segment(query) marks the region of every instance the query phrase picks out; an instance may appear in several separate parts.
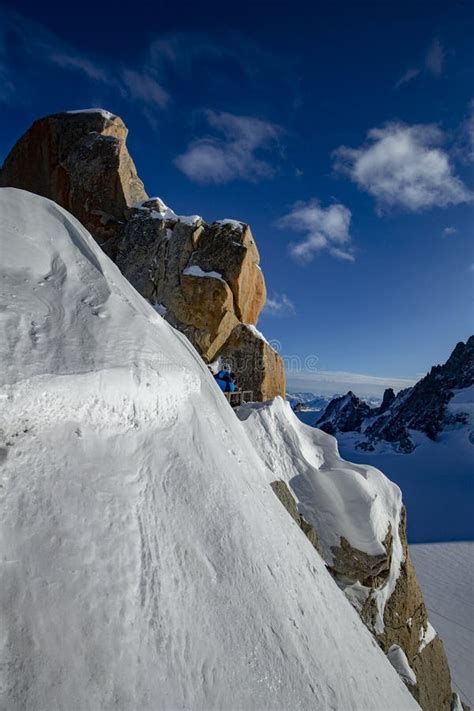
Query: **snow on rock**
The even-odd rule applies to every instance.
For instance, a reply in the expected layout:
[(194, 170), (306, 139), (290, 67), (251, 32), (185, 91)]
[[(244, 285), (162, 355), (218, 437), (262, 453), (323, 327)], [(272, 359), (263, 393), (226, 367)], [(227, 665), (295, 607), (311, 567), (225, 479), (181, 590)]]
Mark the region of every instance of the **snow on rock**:
[(410, 685), (414, 685), (418, 682), (415, 674), (409, 665), (405, 652), (397, 645), (392, 645), (387, 652), (387, 656), (390, 662), (405, 683)]
[(198, 223), (202, 222), (202, 217), (199, 215), (189, 215), (191, 216), (178, 215), (162, 201), (159, 197), (155, 196), (139, 202), (135, 206), (136, 209), (141, 210), (150, 211), (150, 214), (153, 219), (164, 220), (172, 222), (180, 222), (186, 225), (191, 226), (197, 225)]
[(235, 229), (239, 231), (243, 231), (242, 230), (245, 225), (243, 222), (232, 219), (227, 218), (225, 219), (218, 220), (214, 223), (217, 224), (224, 225), (228, 225)]
[(437, 634), (435, 629), (428, 620), (426, 627), (420, 630), (420, 639), (419, 652), (421, 653), (425, 647), (433, 641)]
[(246, 328), (250, 330), (256, 337), (262, 340), (266, 343), (268, 344), (268, 342), (264, 335), (253, 325), (251, 324), (245, 324)]
[[(323, 561), (268, 487), (269, 473), (206, 367), (186, 338), (171, 328), (121, 275), (77, 220), (53, 202), (19, 190), (0, 190), (1, 286), (4, 305), (0, 313), (2, 371), (0, 397), (2, 484), (0, 602), (2, 618), (0, 705), (10, 710), (101, 709), (256, 709), (388, 709), (408, 711), (419, 708), (327, 571)], [(371, 513), (371, 524), (362, 524), (360, 535), (375, 551), (386, 524), (372, 495), (385, 496), (378, 472), (340, 463), (332, 439), (322, 436), (317, 447), (291, 426), (287, 437), (295, 443), (294, 456), (308, 456), (308, 470), (333, 480), (361, 478), (353, 496), (366, 495), (365, 514)], [(344, 508), (358, 517), (356, 500)], [(277, 447), (283, 448), (282, 433), (276, 427)]]
[(341, 586), (347, 588), (349, 598), (360, 603), (370, 592), (374, 599), (377, 611), (374, 632), (381, 633), (384, 628), (383, 617), (385, 605), (393, 592), (404, 555), (399, 532), (402, 505), (400, 489), (375, 468), (346, 462), (339, 456), (336, 440), (326, 433), (303, 424), (293, 412), (289, 403), (279, 398), (270, 402), (246, 405), (239, 409), (239, 417), (243, 420), (249, 436), (274, 479), (281, 479), (287, 482), (299, 502), (300, 513), (315, 529), (321, 539), (326, 561), (331, 565), (335, 565), (335, 549), (339, 547), (343, 537), (355, 549), (371, 556), (387, 559), (387, 552), (384, 543), (389, 532), (393, 536), (390, 569), (385, 584), (374, 590), (354, 588), (353, 581), (341, 581)]
[(98, 108), (89, 108), (91, 109), (71, 110), (65, 113), (72, 114), (100, 114), (104, 118), (110, 120), (116, 118), (116, 115), (104, 109)]
[(205, 271), (197, 265), (192, 265), (187, 267), (183, 271), (183, 275), (202, 277), (212, 278), (217, 279), (224, 281), (222, 274), (215, 271)]

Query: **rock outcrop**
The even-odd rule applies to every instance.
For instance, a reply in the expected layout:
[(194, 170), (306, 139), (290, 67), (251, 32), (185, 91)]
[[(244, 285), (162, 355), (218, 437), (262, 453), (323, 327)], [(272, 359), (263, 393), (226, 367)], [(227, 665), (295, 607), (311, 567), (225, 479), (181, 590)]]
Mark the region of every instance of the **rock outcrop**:
[(19, 139), (6, 159), (0, 173), (0, 186), (21, 188), (53, 200), (71, 212), (91, 233), (100, 244), (114, 236), (125, 218), (125, 210), (137, 202), (145, 200), (147, 195), (126, 147), (127, 129), (120, 118), (105, 111), (94, 111), (58, 113), (36, 121), (26, 133)]
[[(404, 558), (394, 589), (385, 606), (384, 613), (384, 631), (377, 634), (374, 629), (375, 606), (373, 598), (369, 596), (358, 612), (368, 627), (375, 635), (378, 642), (387, 655), (394, 646), (401, 649), (414, 676), (414, 682), (406, 684), (424, 711), (450, 711), (453, 697), (449, 667), (442, 642), (430, 624), (422, 593), (419, 586), (407, 543), (405, 510), (403, 508), (399, 532), (403, 547)], [(386, 566), (380, 561), (381, 569), (388, 570), (391, 545), (388, 541)], [(362, 583), (363, 572), (356, 577), (348, 576)], [(372, 575), (372, 567), (367, 567), (367, 574)], [(371, 584), (377, 586), (377, 578)]]
[(450, 671), (442, 642), (429, 622), (427, 610), (417, 579), (407, 543), (405, 510), (403, 508), (399, 530), (403, 548), (403, 559), (394, 588), (384, 607), (382, 632), (376, 628), (377, 608), (376, 599), (377, 593), (386, 583), (390, 574), (393, 538), (390, 529), (384, 541), (386, 555), (373, 556), (352, 547), (345, 538), (341, 538), (340, 546), (332, 548), (333, 560), (328, 568), (384, 651), (392, 662), (394, 653), (396, 658), (404, 660), (404, 665), (394, 664), (413, 695), (424, 711), (450, 711), (453, 700)]
[(49, 198), (69, 210), (91, 233), (136, 289), (153, 304), (169, 323), (184, 333), (208, 363), (220, 356), (229, 363), (236, 374), (239, 388), (252, 391), (255, 400), (266, 399), (285, 394), (285, 379), (282, 358), (253, 329), (266, 300), (265, 280), (259, 265), (259, 253), (249, 226), (234, 220), (223, 220), (207, 225), (199, 215), (187, 217), (177, 215), (158, 198), (148, 198), (126, 146), (127, 129), (120, 118), (102, 110), (56, 114), (39, 120), (19, 139), (7, 158), (0, 173), (0, 185), (24, 189)]
[(408, 453), (414, 450), (414, 443), (409, 430), (420, 431), (432, 440), (436, 440), (439, 433), (446, 427), (466, 423), (466, 416), (462, 412), (450, 413), (448, 406), (455, 390), (466, 388), (474, 384), (474, 335), (465, 342), (459, 342), (445, 364), (433, 366), (429, 373), (413, 387), (399, 392), (396, 397), (391, 389), (385, 391), (382, 404), (379, 408), (372, 408), (350, 392), (343, 396), (332, 401), (314, 424), (330, 434), (350, 432), (358, 432), (363, 435), (357, 445), (358, 449), (373, 450), (379, 441), (389, 442), (398, 451)]
[(222, 358), (238, 376), (237, 383), (239, 388), (252, 391), (254, 400), (259, 401), (269, 400), (277, 394), (284, 396), (285, 380), (284, 365), (280, 356), (269, 344), (258, 330), (250, 325), (239, 324), (234, 329), (220, 353)]

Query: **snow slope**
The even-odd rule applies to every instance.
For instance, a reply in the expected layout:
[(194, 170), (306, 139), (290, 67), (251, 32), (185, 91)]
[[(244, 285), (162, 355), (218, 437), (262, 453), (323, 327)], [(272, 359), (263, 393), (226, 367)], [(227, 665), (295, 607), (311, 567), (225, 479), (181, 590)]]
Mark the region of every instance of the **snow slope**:
[(413, 545), (409, 548), (415, 565), (418, 580), (422, 589), (432, 623), (442, 638), (447, 654), (452, 675), (453, 687), (467, 704), (474, 706), (474, 681), (472, 671), (474, 667), (474, 542), (454, 542)]
[[(1, 286), (0, 327), (0, 459), (1, 465), (0, 566), (0, 708), (12, 711), (207, 709), (388, 709), (408, 711), (419, 707), (325, 569), (323, 562), (268, 486), (269, 474), (208, 370), (185, 338), (173, 330), (131, 287), (77, 221), (51, 201), (17, 190), (0, 189)], [(326, 439), (312, 456), (318, 460), (327, 445)]]
[[(238, 416), (243, 420), (252, 441), (271, 474), (272, 480), (280, 479), (288, 483), (299, 504), (299, 511), (318, 533), (322, 544), (325, 559), (332, 565), (333, 561), (332, 547), (339, 545), (343, 536), (353, 547), (370, 555), (387, 555), (383, 542), (390, 528), (393, 534), (392, 556), (390, 574), (385, 584), (372, 592), (378, 612), (375, 628), (376, 633), (383, 632), (383, 615), (385, 604), (393, 592), (403, 558), (402, 543), (399, 534), (402, 502), (400, 489), (375, 468), (348, 463), (339, 456), (336, 439), (322, 431), (303, 424), (293, 412), (289, 403), (278, 397), (271, 403), (259, 403), (241, 406)], [(345, 592), (356, 603), (354, 597), (366, 599), (370, 590), (357, 583), (357, 591), (351, 585)]]

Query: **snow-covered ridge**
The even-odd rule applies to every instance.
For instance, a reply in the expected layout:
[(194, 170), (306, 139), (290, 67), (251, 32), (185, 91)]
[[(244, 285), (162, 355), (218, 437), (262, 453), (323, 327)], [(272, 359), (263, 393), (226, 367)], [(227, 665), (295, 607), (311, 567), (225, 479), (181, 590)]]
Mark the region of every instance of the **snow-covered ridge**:
[(390, 571), (384, 584), (375, 591), (358, 584), (346, 586), (346, 593), (355, 605), (358, 599), (365, 600), (369, 594), (373, 596), (377, 609), (374, 631), (380, 634), (384, 628), (383, 618), (385, 605), (393, 592), (404, 556), (399, 531), (402, 503), (400, 489), (374, 467), (352, 464), (343, 460), (339, 455), (336, 441), (332, 436), (301, 423), (292, 411), (289, 403), (278, 398), (271, 403), (261, 403), (241, 406), (239, 414), (255, 447), (273, 477), (287, 482), (299, 503), (299, 510), (318, 533), (323, 547), (325, 559), (330, 565), (334, 564), (334, 548), (340, 546), (342, 536), (355, 548), (371, 556), (387, 556), (384, 540), (390, 531), (393, 537)]
[[(0, 398), (2, 489), (0, 603), (2, 631), (0, 705), (9, 709), (137, 709), (148, 711), (159, 708), (275, 710), (293, 708), (331, 709), (414, 710), (418, 706), (330, 576), (322, 560), (267, 485), (272, 475), (254, 449), (244, 426), (237, 419), (201, 359), (185, 337), (172, 329), (134, 290), (79, 223), (55, 203), (23, 191), (3, 188), (0, 192), (1, 279), (0, 350), (2, 364)], [(308, 438), (304, 455), (328, 475), (334, 455), (330, 438), (323, 438), (316, 450)]]

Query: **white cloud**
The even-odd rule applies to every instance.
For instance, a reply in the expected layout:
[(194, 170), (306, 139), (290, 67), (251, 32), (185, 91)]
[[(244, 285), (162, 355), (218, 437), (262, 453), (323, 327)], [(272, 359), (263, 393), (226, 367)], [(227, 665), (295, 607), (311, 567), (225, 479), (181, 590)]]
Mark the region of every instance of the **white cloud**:
[(271, 123), (252, 117), (238, 116), (225, 112), (208, 111), (203, 112), (207, 122), (220, 136), (200, 138), (191, 142), (186, 151), (175, 159), (175, 165), (192, 180), (199, 183), (225, 183), (235, 179), (240, 179), (253, 182), (274, 176), (275, 169), (270, 163), (256, 155), (257, 151), (265, 151), (273, 148), (281, 132), (281, 128)]
[(347, 174), (360, 188), (375, 197), (379, 209), (398, 207), (411, 211), (418, 211), (437, 206), (441, 207), (471, 201), (474, 197), (459, 178), (455, 176), (447, 154), (440, 146), (443, 139), (443, 133), (434, 125), (408, 125), (393, 121), (380, 128), (373, 128), (368, 133), (368, 140), (362, 147), (355, 149), (341, 146), (334, 153), (336, 170)]
[(444, 50), (439, 38), (434, 38), (432, 42), (425, 58), (425, 68), (434, 76), (439, 77), (442, 72), (445, 56)]
[(293, 302), (283, 293), (280, 295), (274, 293), (272, 297), (267, 298), (262, 314), (274, 316), (286, 316), (295, 313), (295, 308)]
[(307, 202), (301, 201), (296, 203), (288, 214), (278, 220), (277, 225), (280, 229), (288, 229), (304, 233), (305, 237), (302, 241), (290, 245), (290, 252), (295, 259), (302, 262), (310, 262), (317, 253), (325, 250), (337, 258), (353, 261), (354, 257), (349, 229), (352, 215), (350, 209), (339, 203), (335, 203), (324, 209), (316, 198)]
[(140, 100), (147, 104), (154, 105), (164, 109), (169, 100), (169, 95), (155, 79), (144, 73), (129, 69), (123, 69), (123, 80), (132, 98)]
[(303, 370), (299, 372), (293, 372), (289, 369), (287, 373), (287, 390), (299, 391), (306, 390), (324, 395), (343, 394), (350, 390), (360, 397), (376, 396), (381, 397), (386, 388), (392, 387), (395, 392), (412, 386), (417, 382), (413, 379), (394, 377), (382, 377), (342, 371), (326, 371), (322, 370), (313, 372)]
[(410, 82), (419, 76), (420, 72), (419, 68), (411, 68), (406, 71), (395, 84), (395, 87), (398, 88), (403, 85)]
[(449, 236), (453, 235), (457, 233), (457, 229), (453, 226), (448, 226), (443, 229), (442, 235), (445, 236)]

